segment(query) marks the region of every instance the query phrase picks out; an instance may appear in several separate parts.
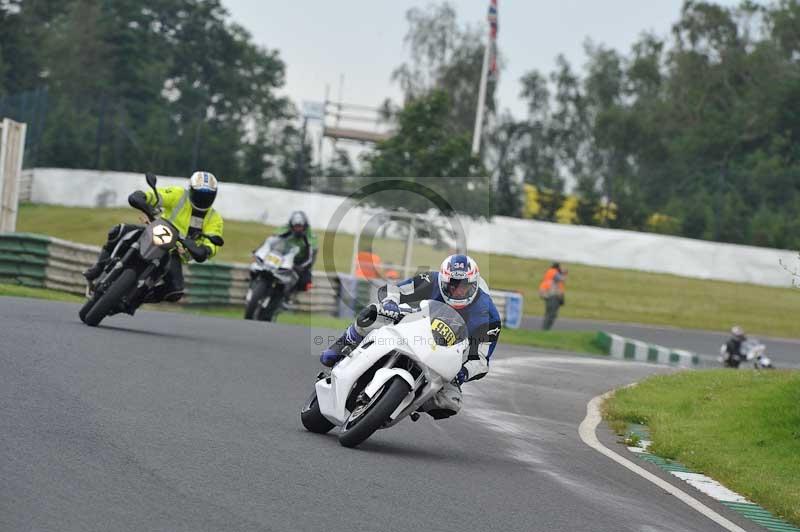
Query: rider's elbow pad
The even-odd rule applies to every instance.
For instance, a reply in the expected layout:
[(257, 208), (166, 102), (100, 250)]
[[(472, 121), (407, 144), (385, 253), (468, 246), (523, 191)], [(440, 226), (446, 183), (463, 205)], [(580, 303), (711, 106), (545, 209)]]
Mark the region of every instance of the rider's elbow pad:
[(398, 304), (400, 303), (401, 295), (400, 289), (397, 285), (390, 283), (379, 289), (378, 293), (378, 297), (381, 302), (388, 300), (392, 301)]

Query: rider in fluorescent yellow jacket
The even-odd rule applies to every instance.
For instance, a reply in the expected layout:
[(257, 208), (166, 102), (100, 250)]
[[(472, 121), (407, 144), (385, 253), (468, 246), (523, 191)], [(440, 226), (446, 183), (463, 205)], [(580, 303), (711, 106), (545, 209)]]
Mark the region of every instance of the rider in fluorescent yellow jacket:
[[(208, 235), (216, 235), (223, 236), (223, 219), (217, 211), (209, 207), (201, 218), (189, 198), (190, 190), (176, 186), (158, 188), (161, 203), (162, 217), (169, 220), (180, 232), (183, 237), (188, 236), (192, 239), (193, 233), (202, 233)], [(200, 237), (193, 240), (198, 244), (208, 248), (208, 255), (203, 260), (213, 258), (220, 248), (206, 238)], [(160, 208), (156, 200), (155, 193), (151, 190), (146, 190), (145, 195), (147, 205), (153, 208)], [(188, 262), (188, 257), (184, 256), (184, 262)]]
[[(158, 188), (160, 203), (152, 190), (133, 192), (128, 199), (130, 205), (142, 211), (160, 215), (171, 222), (185, 238), (185, 245), (189, 253), (181, 255), (181, 260), (170, 260), (169, 270), (164, 278), (164, 284), (154, 291), (153, 297), (154, 301), (177, 301), (183, 296), (184, 286), (182, 263), (188, 263), (191, 258), (198, 262), (202, 262), (216, 255), (219, 246), (199, 234), (223, 236), (223, 220), (220, 214), (211, 207), (216, 196), (218, 184), (214, 175), (207, 172), (197, 171), (190, 178), (188, 187), (184, 188), (174, 186)], [(110, 229), (106, 243), (102, 248), (96, 264), (83, 273), (90, 284), (99, 277), (109, 260), (117, 243), (131, 232), (140, 230), (142, 226), (130, 224), (120, 224)]]

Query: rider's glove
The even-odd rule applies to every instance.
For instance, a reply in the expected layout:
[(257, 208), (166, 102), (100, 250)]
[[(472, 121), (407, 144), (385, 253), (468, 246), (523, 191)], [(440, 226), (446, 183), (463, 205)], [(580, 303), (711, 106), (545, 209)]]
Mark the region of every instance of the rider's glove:
[(151, 206), (147, 203), (147, 199), (145, 193), (137, 190), (130, 194), (128, 198), (129, 205), (143, 212), (148, 215), (151, 219), (156, 217), (157, 213), (156, 209)]
[(196, 262), (203, 262), (209, 258), (210, 252), (209, 248), (205, 246), (197, 244), (194, 240), (188, 239), (184, 241), (184, 246), (189, 253)]
[(379, 313), (380, 314), (396, 322), (400, 319), (401, 315), (400, 309), (398, 304), (394, 300), (387, 299), (382, 301)]
[(468, 380), (468, 371), (463, 366), (460, 371), (458, 373), (455, 379), (459, 386)]

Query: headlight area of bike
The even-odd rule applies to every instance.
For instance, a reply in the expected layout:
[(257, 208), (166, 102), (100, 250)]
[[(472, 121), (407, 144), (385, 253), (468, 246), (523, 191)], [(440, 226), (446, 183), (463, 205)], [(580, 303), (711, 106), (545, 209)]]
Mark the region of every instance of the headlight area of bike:
[[(434, 344), (434, 350), (437, 346), (446, 347), (452, 347), (468, 338), (467, 327), (462, 317), (451, 306), (435, 301), (429, 301), (429, 323)], [(363, 374), (353, 386), (353, 390), (361, 391), (370, 383), (378, 369), (385, 367), (393, 367), (407, 370), (415, 380), (424, 378), (424, 374), (418, 363), (398, 350), (389, 352), (370, 369)], [(348, 399), (346, 408), (351, 411), (368, 399), (357, 393), (351, 393)], [(378, 340), (368, 336), (360, 347), (366, 349)], [(416, 395), (423, 393), (425, 386), (416, 387)], [(430, 337), (424, 341), (431, 342)], [(409, 342), (416, 341), (409, 338)], [(411, 313), (408, 317), (415, 315)]]
[[(378, 370), (385, 367), (389, 367), (403, 369), (409, 372), (413, 379), (417, 380), (424, 379), (424, 375), (422, 370), (418, 364), (414, 360), (398, 351), (390, 351), (368, 370), (363, 373), (354, 384), (346, 402), (346, 409), (352, 413), (359, 405), (365, 405), (370, 400), (363, 391), (372, 380)], [(418, 386), (415, 391), (415, 398), (424, 391), (424, 386)], [(361, 347), (369, 347), (369, 341)]]
[(429, 301), (431, 332), (436, 345), (444, 347), (452, 347), (458, 343), (466, 340), (468, 336), (466, 324), (461, 316), (451, 306), (435, 301)]

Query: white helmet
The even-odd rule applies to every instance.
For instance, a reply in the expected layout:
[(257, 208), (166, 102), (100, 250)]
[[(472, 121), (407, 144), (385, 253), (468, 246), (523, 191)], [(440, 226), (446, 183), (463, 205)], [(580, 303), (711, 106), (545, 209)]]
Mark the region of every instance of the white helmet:
[(288, 225), (291, 232), (296, 235), (301, 235), (306, 232), (309, 226), (308, 219), (304, 211), (294, 211), (290, 216)]
[(479, 269), (476, 262), (467, 255), (450, 255), (442, 262), (438, 277), (438, 283), (442, 297), (447, 304), (456, 309), (461, 309), (473, 302), (478, 292), (480, 277)]
[(745, 332), (740, 326), (736, 325), (731, 328), (731, 334), (738, 339), (744, 338), (745, 336)]
[(200, 211), (206, 211), (211, 207), (217, 194), (218, 182), (215, 176), (208, 172), (198, 171), (192, 174), (189, 183), (189, 197), (191, 205), (196, 209)]

